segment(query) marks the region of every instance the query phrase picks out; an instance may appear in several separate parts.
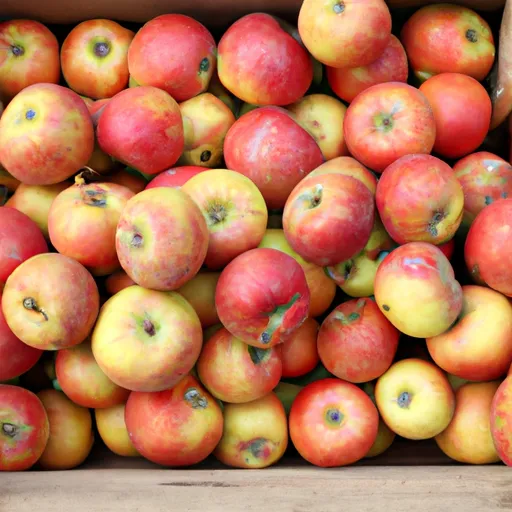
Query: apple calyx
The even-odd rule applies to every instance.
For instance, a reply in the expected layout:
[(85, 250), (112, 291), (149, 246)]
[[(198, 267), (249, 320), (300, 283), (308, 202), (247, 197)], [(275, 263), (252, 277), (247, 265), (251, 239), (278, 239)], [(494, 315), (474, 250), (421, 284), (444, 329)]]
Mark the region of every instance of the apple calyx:
[(305, 191), (299, 198), (299, 199), (304, 201), (309, 204), (309, 208), (311, 209), (315, 208), (321, 204), (322, 200), (323, 191), (323, 187), (321, 184), (317, 184), (312, 190)]
[(264, 344), (268, 344), (271, 340), (275, 333), (281, 326), (285, 316), (288, 311), (301, 297), (300, 293), (295, 293), (291, 299), (287, 304), (281, 305), (276, 307), (269, 315), (270, 318), (267, 327), (260, 336), (260, 341)]
[(446, 217), (446, 213), (442, 210), (436, 210), (433, 215), (428, 225), (427, 229), (430, 234), (435, 237), (438, 236), (438, 232), (437, 225)]
[(345, 5), (343, 1), (341, 1), (334, 4), (333, 9), (336, 14), (340, 14), (344, 12), (345, 8)]
[(405, 408), (405, 409), (409, 408), (410, 405), (412, 401), (412, 396), (409, 392), (405, 391), (399, 395), (397, 399), (397, 403), (400, 408)]
[(268, 349), (264, 349), (257, 347), (252, 346), (248, 346), (248, 351), (252, 362), (256, 365), (258, 365), (268, 360), (270, 353)]
[(470, 42), (474, 43), (478, 42), (478, 35), (475, 29), (468, 29), (465, 34), (466, 39)]
[(374, 120), (374, 124), (376, 129), (382, 132), (388, 132), (392, 130), (394, 124), (393, 121), (393, 112), (389, 114), (383, 113), (381, 112), (375, 116)]
[(12, 54), (16, 57), (20, 57), (24, 55), (25, 54), (25, 50), (22, 46), (18, 45), (11, 45), (10, 49), (11, 49)]
[(199, 66), (199, 74), (203, 73), (208, 71), (210, 67), (210, 62), (207, 57), (206, 57), (202, 59)]
[(200, 393), (196, 388), (192, 387), (187, 389), (184, 395), (185, 401), (191, 405), (193, 409), (205, 409), (208, 405), (208, 400), (202, 395)]
[(143, 237), (140, 233), (136, 232), (133, 236), (131, 241), (131, 245), (136, 248), (140, 248), (143, 244)]
[(19, 433), (20, 429), (18, 426), (11, 423), (1, 423), (2, 430), (2, 434), (10, 438), (14, 439), (17, 435)]
[(152, 321), (147, 318), (143, 320), (143, 328), (146, 333), (151, 337), (155, 336), (156, 334), (156, 330), (154, 325)]
[(213, 224), (219, 224), (227, 217), (227, 213), (226, 209), (224, 205), (218, 203), (214, 203), (209, 209), (208, 214)]
[(211, 158), (212, 154), (211, 151), (207, 150), (206, 150), (202, 152), (200, 156), (200, 161), (204, 163), (208, 162)]
[(25, 114), (25, 118), (28, 120), (31, 120), (35, 118), (36, 116), (36, 112), (32, 109), (28, 109)]
[(107, 56), (110, 52), (111, 48), (108, 42), (104, 41), (99, 41), (101, 42), (96, 42), (94, 45), (94, 54), (98, 57), (103, 58)]
[(344, 415), (340, 412), (338, 408), (329, 408), (326, 412), (325, 417), (328, 424), (332, 425), (337, 426), (341, 424), (344, 418)]
[(23, 300), (23, 305), (25, 309), (34, 311), (41, 314), (44, 317), (45, 321), (48, 321), (48, 316), (44, 310), (38, 306), (38, 305), (36, 301), (33, 297), (28, 297)]

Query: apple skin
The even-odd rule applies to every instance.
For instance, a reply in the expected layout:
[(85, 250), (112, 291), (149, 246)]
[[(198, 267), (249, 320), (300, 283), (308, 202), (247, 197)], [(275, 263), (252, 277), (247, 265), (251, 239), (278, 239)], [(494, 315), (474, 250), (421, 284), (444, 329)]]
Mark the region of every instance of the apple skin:
[(476, 216), (469, 230), (464, 247), (465, 262), (472, 278), (476, 284), (485, 285), (507, 296), (512, 298), (512, 276), (510, 272), (509, 257), (512, 240), (512, 198), (498, 200), (487, 206)]
[(310, 304), (308, 316), (314, 318), (323, 315), (329, 308), (335, 296), (336, 291), (336, 287), (333, 281), (324, 273), (323, 268), (306, 261), (291, 248), (286, 238), (283, 230), (278, 228), (268, 228), (263, 238), (258, 247), (263, 248), (270, 248), (279, 250), (294, 258), (301, 266), (304, 272), (310, 293)]
[(123, 270), (117, 270), (105, 279), (105, 288), (109, 296), (113, 296), (120, 291), (125, 288), (136, 284)]
[(379, 173), (400, 157), (411, 154), (429, 154), (434, 146), (436, 135), (436, 123), (432, 109), (425, 95), (417, 89), (407, 84), (398, 82), (389, 82), (372, 86), (360, 93), (348, 107), (344, 123), (344, 135), (350, 154), (364, 165)]
[(362, 182), (352, 177), (336, 173), (306, 176), (292, 191), (286, 202), (283, 213), (283, 227), (286, 238), (292, 248), (306, 260), (319, 266), (334, 265), (353, 257), (363, 250), (369, 239), (374, 222), (375, 206), (373, 195)]
[(88, 408), (107, 408), (126, 402), (130, 391), (122, 388), (111, 381), (103, 372), (95, 360), (92, 352), (90, 338), (75, 347), (58, 351), (56, 355), (55, 364), (56, 377), (61, 388), (68, 398), (78, 405)]
[(127, 203), (135, 194), (128, 188), (120, 185), (109, 183), (74, 184), (61, 192), (54, 200), (49, 211), (48, 222), (49, 235), (52, 244), (59, 253), (74, 259), (83, 265), (95, 276), (102, 276), (107, 275), (120, 268), (119, 262), (116, 250), (116, 228), (122, 212)]
[(439, 245), (438, 247), (448, 259), (449, 260), (451, 260), (454, 254), (455, 248), (455, 240), (453, 237), (452, 239), (444, 243)]
[(300, 9), (298, 19), (298, 29), (304, 45), (317, 60), (324, 64), (332, 67), (343, 68), (365, 66), (376, 60), (385, 49), (389, 41), (391, 33), (391, 14), (384, 0), (366, 0), (362, 2), (358, 0), (304, 0)]
[(274, 464), (282, 458), (288, 445), (288, 428), (286, 412), (280, 400), (275, 393), (271, 392), (263, 397), (247, 403), (233, 404), (228, 403), (224, 405), (224, 431), (222, 437), (213, 454), (222, 463), (235, 468), (260, 469), (268, 467)]
[(62, 392), (53, 389), (41, 390), (37, 395), (47, 412), (50, 426), (50, 435), (45, 449), (38, 461), (38, 466), (45, 470), (69, 470), (82, 464), (89, 455), (94, 443), (94, 435), (92, 429), (92, 418), (89, 410), (74, 403)]
[(354, 383), (362, 383), (371, 381), (381, 376), (391, 366), (397, 350), (400, 333), (384, 316), (374, 301), (368, 298), (350, 300), (339, 305), (328, 315), (322, 323), (318, 334), (317, 345), (318, 352), (321, 362), (328, 371), (340, 379)]
[(41, 456), (47, 444), (50, 433), (50, 428), (47, 413), (39, 398), (32, 392), (19, 386), (0, 384), (0, 471), (23, 471), (33, 466)]
[(261, 241), (265, 233), (268, 219), (268, 212), (263, 196), (255, 184), (247, 177), (235, 171), (224, 169), (213, 169), (190, 178), (180, 189), (190, 196), (202, 213), (209, 230), (208, 250), (203, 263), (210, 269), (215, 270), (223, 268), (237, 256), (251, 249), (256, 248)]
[(187, 100), (207, 90), (211, 78), (216, 68), (216, 46), (213, 37), (206, 27), (191, 17), (179, 14), (164, 14), (150, 20), (136, 33), (128, 51), (128, 64), (130, 74), (136, 82), (142, 86), (151, 86), (164, 90), (179, 102)]
[(300, 455), (310, 463), (320, 467), (332, 467), (350, 465), (363, 458), (375, 442), (378, 430), (379, 416), (377, 409), (366, 393), (354, 384), (333, 378), (327, 378), (310, 383), (299, 392), (292, 404), (289, 417), (290, 438)]
[(146, 185), (145, 190), (160, 187), (167, 187), (180, 188), (191, 178), (202, 172), (208, 171), (208, 168), (197, 166), (178, 166), (162, 172), (156, 176)]
[(496, 155), (485, 151), (481, 151), (466, 156), (455, 163), (453, 169), (457, 178), (462, 186), (464, 194), (464, 213), (462, 226), (466, 234), (475, 218), (486, 206), (499, 199), (512, 197), (512, 167), (507, 161)]
[(208, 227), (201, 211), (192, 198), (180, 189), (165, 187), (161, 187), (142, 191), (130, 199), (121, 213), (116, 232), (116, 248), (121, 266), (133, 281), (146, 288), (163, 291), (169, 291), (177, 289), (195, 276), (201, 268), (207, 254), (209, 239)]
[(512, 466), (512, 446), (511, 442), (512, 422), (512, 417), (511, 413), (512, 407), (512, 376), (509, 374), (501, 384), (494, 395), (491, 405), (490, 415), (491, 431), (494, 446), (500, 459), (508, 466)]
[(95, 420), (98, 432), (102, 440), (105, 444), (114, 454), (125, 457), (140, 457), (140, 455), (131, 442), (125, 422), (125, 402), (108, 408), (99, 409), (95, 409)]
[(143, 392), (133, 392), (128, 399), (125, 410), (125, 420), (130, 438), (136, 450), (147, 459), (158, 464), (171, 467), (190, 466), (200, 462), (210, 455), (221, 438), (224, 424), (222, 410), (217, 402), (195, 377), (188, 375), (172, 388), (153, 393)]
[(2, 309), (7, 323), (15, 335), (23, 342), (35, 348), (52, 351), (71, 347), (84, 341), (91, 331), (98, 315), (99, 307), (99, 294), (97, 286), (92, 276), (81, 264), (66, 256), (56, 253), (44, 253), (33, 257), (21, 264), (8, 278), (2, 296)]
[(38, 254), (44, 253), (48, 252), (48, 246), (42, 233), (34, 221), (25, 214), (12, 207), (0, 207), (0, 284), (4, 284), (7, 279), (20, 264)]
[(411, 242), (426, 242), (439, 245), (453, 238), (462, 221), (464, 204), (464, 195), (462, 187), (449, 165), (434, 156), (418, 154), (403, 156), (386, 168), (378, 183), (376, 194), (376, 204), (381, 219), (387, 232), (399, 245)]
[(310, 293), (303, 269), (292, 257), (276, 249), (264, 248), (256, 248), (243, 253), (230, 262), (222, 272), (217, 284), (215, 300), (219, 319), (229, 332), (246, 343), (259, 348), (269, 348), (284, 341), (286, 337), (301, 325), (307, 317), (310, 303)]
[(213, 94), (228, 106), (235, 116), (236, 115), (238, 107), (236, 100), (232, 94), (224, 86), (221, 82), (218, 75), (218, 70), (217, 67), (212, 75), (207, 91)]
[(147, 182), (142, 175), (135, 175), (127, 170), (123, 169), (112, 175), (104, 178), (107, 182), (111, 183), (115, 183), (126, 187), (133, 191), (136, 194), (144, 190), (147, 184)]
[(96, 133), (99, 146), (104, 152), (125, 164), (145, 174), (154, 175), (173, 166), (178, 160), (184, 148), (183, 122), (178, 103), (165, 91), (149, 86), (125, 89), (109, 100), (102, 110)]
[(416, 440), (428, 439), (436, 436), (448, 426), (454, 414), (455, 408), (455, 400), (454, 393), (444, 373), (436, 365), (421, 359), (411, 358), (399, 361), (393, 364), (388, 371), (377, 380), (375, 391), (375, 397), (377, 406), (384, 421), (396, 434), (407, 439)]
[(128, 50), (135, 34), (130, 30), (113, 21), (105, 19), (92, 19), (80, 23), (73, 28), (63, 42), (60, 53), (62, 73), (69, 87), (79, 94), (95, 99), (110, 98), (127, 87), (129, 78), (128, 63)]
[(22, 182), (29, 185), (50, 185), (64, 181), (86, 165), (92, 154), (94, 146), (94, 129), (87, 106), (78, 94), (62, 86), (49, 83), (39, 83), (23, 89), (7, 106), (0, 120), (0, 160), (7, 171)]
[[(434, 76), (425, 81), (419, 89), (426, 97), (432, 108), (436, 124), (436, 139), (433, 149), (435, 153), (447, 158), (459, 158), (476, 150), (484, 141), (490, 127), (492, 108), (491, 100), (485, 88), (476, 80), (469, 76), (457, 73), (443, 73)], [(452, 135), (456, 133), (456, 138)]]
[(493, 35), (488, 23), (472, 9), (456, 5), (444, 5), (437, 4), (423, 7), (415, 12), (403, 26), (400, 37), (408, 56), (410, 65), (416, 77), (421, 81), (425, 80), (436, 74), (447, 72), (455, 72), (468, 75), (481, 82), (488, 75), (494, 62), (495, 50)]
[(449, 261), (439, 248), (431, 244), (422, 242), (411, 242), (394, 249), (381, 263), (376, 274), (374, 286), (374, 295), (379, 308), (392, 324), (404, 334), (418, 338), (426, 338), (440, 335), (451, 327), (462, 310), (463, 295), (461, 286), (455, 278), (453, 269)]
[(471, 383), (466, 384), (457, 389), (455, 393), (455, 412), (452, 420), (446, 429), (435, 437), (436, 443), (445, 454), (457, 462), (468, 464), (489, 464), (501, 461), (492, 440), (490, 414), (493, 398), (500, 385), (500, 381), (493, 382)]
[(170, 388), (179, 382), (194, 366), (201, 350), (202, 342), (202, 331), (200, 321), (195, 311), (185, 298), (175, 292), (162, 292), (150, 290), (134, 285), (124, 289), (111, 298), (103, 305), (91, 338), (93, 355), (101, 370), (117, 385), (129, 390), (155, 392)]
[(302, 44), (286, 31), (273, 16), (263, 13), (253, 13), (242, 17), (230, 26), (220, 39), (218, 49), (218, 75), (222, 84), (239, 99), (250, 104), (286, 106), (298, 100), (308, 91), (313, 79), (313, 66), (309, 54)]
[(234, 336), (227, 329), (222, 328), (206, 341), (197, 363), (197, 372), (202, 383), (215, 398), (230, 403), (245, 403), (263, 397), (274, 389), (279, 382), (282, 374), (282, 363), (280, 353), (280, 347), (272, 347), (268, 349), (262, 349), (248, 345)]
[(365, 66), (342, 68), (326, 67), (326, 73), (328, 81), (331, 88), (336, 95), (343, 100), (349, 103), (353, 101), (358, 94), (370, 87), (377, 84), (388, 82), (401, 82), (406, 83), (408, 78), (408, 62), (406, 53), (399, 39), (392, 34), (388, 43), (382, 54), (374, 61)]
[[(241, 117), (235, 122), (226, 135), (224, 146), (224, 156), (227, 167), (245, 175), (253, 181), (262, 193), (269, 209), (282, 209), (292, 190), (308, 173), (326, 161), (312, 135), (302, 128), (294, 119), (292, 114), (286, 110), (278, 107), (262, 107), (251, 111)], [(301, 152), (295, 149), (301, 147)]]
[(58, 84), (60, 76), (59, 44), (55, 36), (46, 26), (35, 20), (20, 19), (0, 22), (0, 45), (2, 49), (0, 60), (0, 101), (7, 103), (23, 89), (29, 86), (39, 83), (49, 83)]
[(217, 324), (219, 320), (215, 304), (215, 293), (217, 284), (220, 276), (220, 272), (213, 272), (201, 271), (195, 276), (176, 291), (185, 298), (192, 306), (196, 312), (204, 329), (213, 325)]
[(443, 334), (427, 339), (427, 345), (430, 355), (438, 366), (447, 372), (461, 378), (471, 381), (488, 381), (500, 378), (505, 375), (512, 362), (512, 303), (503, 295), (489, 288), (473, 285), (462, 286), (463, 298), (463, 307), (456, 324)]

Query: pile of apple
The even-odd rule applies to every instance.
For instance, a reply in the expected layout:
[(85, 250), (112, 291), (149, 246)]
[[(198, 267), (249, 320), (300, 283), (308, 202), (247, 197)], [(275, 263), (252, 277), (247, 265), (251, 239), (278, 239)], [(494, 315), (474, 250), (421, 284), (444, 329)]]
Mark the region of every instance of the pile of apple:
[(488, 23), (475, 11), (455, 5), (432, 5), (417, 10), (393, 36), (391, 14), (384, 0), (303, 0), (297, 27), (261, 12), (240, 18), (216, 41), (205, 26), (185, 15), (164, 14), (143, 25), (136, 33), (110, 20), (88, 20), (71, 29), (62, 42), (38, 21), (18, 20), (0, 22), (0, 95), (4, 108), (0, 121), (0, 183), (6, 202), (0, 209), (0, 459), (0, 470), (70, 469), (84, 462), (98, 436), (118, 456), (140, 456), (167, 467), (192, 466), (211, 456), (235, 468), (264, 468), (278, 461), (292, 444), (304, 459), (318, 466), (342, 466), (385, 452), (397, 436), (412, 440), (435, 439), (440, 449), (456, 461), (478, 464), (512, 460), (512, 322), (512, 165), (481, 147), (493, 125), (491, 100), (483, 84), (495, 61), (494, 37)]

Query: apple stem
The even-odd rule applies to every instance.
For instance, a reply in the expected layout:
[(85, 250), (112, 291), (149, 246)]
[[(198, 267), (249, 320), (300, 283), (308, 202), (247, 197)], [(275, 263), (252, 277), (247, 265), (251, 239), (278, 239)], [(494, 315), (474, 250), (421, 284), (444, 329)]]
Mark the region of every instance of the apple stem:
[(265, 344), (268, 344), (271, 340), (275, 332), (282, 324), (284, 317), (287, 312), (301, 297), (300, 293), (295, 293), (291, 299), (287, 304), (281, 305), (277, 307), (269, 314), (270, 318), (269, 322), (265, 330), (260, 337), (260, 341)]
[(198, 390), (192, 387), (193, 388), (188, 388), (184, 395), (184, 399), (191, 405), (193, 409), (204, 409), (208, 406), (208, 402), (206, 398), (200, 394)]
[(343, 325), (348, 325), (356, 320), (360, 318), (360, 314), (355, 312), (349, 313), (348, 317), (341, 312), (339, 312), (339, 311), (335, 313), (335, 318), (340, 321), (341, 321)]
[(397, 401), (397, 403), (400, 408), (409, 408), (410, 405), (412, 401), (412, 395), (407, 392), (403, 392), (398, 396)]
[(36, 301), (33, 297), (28, 297), (23, 300), (23, 305), (26, 309), (35, 311), (43, 315), (45, 321), (49, 321), (48, 316), (45, 311), (38, 306)]
[(211, 151), (207, 150), (206, 150), (201, 153), (200, 158), (201, 162), (203, 162), (204, 163), (209, 161), (211, 157)]
[(19, 430), (19, 427), (13, 424), (9, 423), (2, 423), (2, 433), (6, 435), (11, 438), (17, 437), (16, 436)]

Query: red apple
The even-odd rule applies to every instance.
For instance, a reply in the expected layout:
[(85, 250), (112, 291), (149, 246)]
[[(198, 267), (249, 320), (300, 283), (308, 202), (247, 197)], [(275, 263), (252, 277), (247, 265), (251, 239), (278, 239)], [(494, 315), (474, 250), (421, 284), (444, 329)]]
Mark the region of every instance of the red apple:
[(262, 107), (245, 114), (236, 121), (227, 133), (224, 146), (224, 155), (227, 167), (243, 174), (252, 180), (261, 191), (269, 209), (278, 209), (283, 208), (287, 198), (297, 183), (311, 171), (324, 162), (324, 158), (319, 147), (312, 136), (297, 123), (289, 112), (278, 107)]
[(62, 45), (60, 57), (63, 76), (69, 87), (78, 93), (93, 99), (110, 98), (128, 86), (129, 75), (128, 66), (128, 49), (134, 36), (134, 32), (113, 21), (105, 19), (91, 19), (78, 24), (69, 32)]
[(122, 270), (118, 270), (106, 278), (105, 283), (105, 287), (107, 292), (110, 296), (114, 295), (123, 289), (129, 286), (137, 284)]
[(476, 80), (469, 76), (457, 73), (443, 73), (428, 79), (422, 84), (419, 90), (425, 95), (433, 110), (436, 126), (436, 137), (433, 149), (437, 154), (449, 158), (459, 158), (477, 149), (484, 141), (490, 127), (492, 108), (491, 100), (485, 88)]
[(130, 74), (139, 85), (156, 87), (165, 91), (173, 97), (178, 102), (184, 101), (206, 91), (216, 67), (216, 45), (211, 33), (200, 23), (191, 17), (180, 14), (163, 14), (149, 21), (137, 32), (130, 46), (128, 53), (128, 63)]
[(38, 397), (32, 392), (17, 386), (0, 384), (0, 471), (22, 471), (28, 469), (34, 465), (40, 457), (46, 446), (50, 435), (48, 417), (46, 411)]
[(146, 189), (161, 187), (169, 187), (180, 188), (191, 178), (202, 172), (207, 171), (208, 168), (197, 166), (180, 166), (165, 171), (159, 174), (148, 183), (145, 188)]
[(345, 138), (349, 151), (353, 157), (376, 172), (381, 172), (389, 165), (399, 158), (409, 154), (429, 154), (433, 148), (436, 136), (436, 124), (431, 106), (424, 94), (417, 89), (407, 84), (396, 82), (389, 82), (372, 86), (358, 95), (350, 105), (345, 116), (344, 127)]
[(284, 341), (288, 335), (300, 326), (308, 314), (310, 294), (303, 269), (292, 257), (276, 249), (258, 248), (247, 251), (231, 261), (223, 271), (217, 285), (215, 300), (220, 321), (230, 333), (251, 345), (261, 348), (268, 348)]
[(491, 403), (490, 420), (491, 434), (494, 446), (500, 459), (508, 466), (512, 466), (512, 445), (511, 441), (512, 435), (512, 417), (511, 413), (512, 407), (512, 376), (508, 376), (500, 385), (493, 398)]
[(123, 185), (131, 190), (136, 194), (144, 190), (147, 184), (147, 180), (145, 180), (143, 176), (137, 172), (133, 172), (127, 168), (114, 173), (114, 175), (103, 178), (110, 183), (115, 183), (119, 185)]
[(439, 245), (438, 247), (443, 253), (447, 258), (449, 260), (451, 260), (453, 256), (455, 249), (455, 239), (453, 238), (447, 242), (444, 243)]

